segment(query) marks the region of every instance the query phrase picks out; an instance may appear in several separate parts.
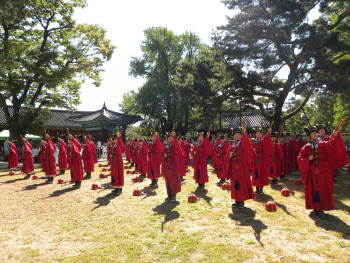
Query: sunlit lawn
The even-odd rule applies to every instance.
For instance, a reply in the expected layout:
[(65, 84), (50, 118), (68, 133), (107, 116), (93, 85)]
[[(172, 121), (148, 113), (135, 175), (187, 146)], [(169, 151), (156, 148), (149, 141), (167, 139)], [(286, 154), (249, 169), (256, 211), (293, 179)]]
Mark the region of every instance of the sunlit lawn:
[[(300, 179), (299, 173), (295, 172), (277, 186), (266, 187), (264, 196), (259, 195), (257, 199), (246, 202), (246, 208), (232, 211), (230, 193), (221, 189), (218, 184), (218, 179), (209, 165), (210, 181), (205, 192), (196, 192), (202, 199), (193, 205), (187, 202), (188, 195), (196, 189), (191, 173), (188, 173), (177, 203), (165, 203), (166, 192), (164, 179), (160, 179), (158, 190), (149, 188), (150, 180), (139, 183), (132, 183), (131, 179), (137, 175), (125, 175), (126, 184), (122, 195), (118, 196), (111, 194), (111, 189), (92, 191), (91, 183), (106, 184), (110, 183), (110, 177), (100, 180), (99, 175), (102, 168), (96, 167), (92, 179), (83, 181), (81, 189), (74, 190), (68, 182), (63, 185), (56, 184), (58, 177), (52, 185), (44, 184), (45, 179), (33, 180), (23, 180), (24, 175), (9, 176), (7, 171), (0, 172), (0, 231), (0, 262), (350, 262), (350, 201), (349, 176), (344, 168), (337, 179), (334, 193), (338, 210), (329, 212), (323, 217), (310, 217), (304, 207), (303, 186), (294, 186), (294, 179)], [(277, 212), (266, 212), (264, 206), (268, 200), (274, 200), (278, 206)], [(282, 198), (280, 191), (284, 185), (292, 191), (292, 196)], [(138, 197), (131, 195), (137, 187), (147, 193)], [(68, 171), (62, 178), (68, 181), (70, 176)], [(37, 172), (40, 178), (44, 174)]]

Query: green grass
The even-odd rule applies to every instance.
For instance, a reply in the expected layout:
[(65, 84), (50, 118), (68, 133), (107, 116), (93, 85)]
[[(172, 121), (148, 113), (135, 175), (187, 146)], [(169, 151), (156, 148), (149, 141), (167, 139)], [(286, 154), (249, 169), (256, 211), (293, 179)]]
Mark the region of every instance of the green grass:
[[(59, 185), (55, 183), (51, 185), (42, 184), (44, 180), (21, 180), (22, 175), (9, 176), (7, 171), (0, 172), (0, 208), (2, 212), (0, 219), (0, 262), (80, 262), (350, 262), (350, 228), (349, 224), (350, 204), (347, 171), (342, 170), (336, 181), (334, 195), (338, 210), (329, 212), (323, 218), (310, 218), (304, 207), (303, 186), (294, 186), (294, 180), (301, 177), (296, 171), (288, 176), (286, 181), (280, 182), (278, 187), (266, 187), (264, 196), (259, 195), (256, 200), (247, 200), (245, 209), (232, 211), (230, 193), (218, 187), (216, 175), (210, 173), (210, 181), (206, 186), (209, 192), (197, 194), (204, 198), (193, 204), (187, 203), (187, 196), (196, 189), (191, 172), (186, 177), (187, 185), (182, 185), (182, 191), (177, 197), (179, 203), (165, 203), (166, 192), (164, 180), (160, 179), (159, 188), (151, 191), (147, 188), (149, 180), (133, 184), (130, 180), (136, 175), (126, 175), (123, 194), (117, 197), (110, 194), (111, 190), (90, 191), (91, 183), (106, 184), (110, 182), (110, 178), (98, 179), (101, 168), (96, 167), (91, 180), (83, 181), (81, 190), (71, 190), (71, 184)], [(274, 200), (278, 205), (277, 212), (266, 212), (264, 205), (268, 200)], [(132, 191), (137, 188), (148, 191), (147, 195), (136, 197), (132, 196)], [(294, 193), (288, 197), (282, 197), (280, 191), (282, 187), (287, 187)], [(68, 173), (61, 178), (69, 180)], [(209, 172), (213, 171), (209, 165)], [(39, 178), (43, 174), (38, 172)]]

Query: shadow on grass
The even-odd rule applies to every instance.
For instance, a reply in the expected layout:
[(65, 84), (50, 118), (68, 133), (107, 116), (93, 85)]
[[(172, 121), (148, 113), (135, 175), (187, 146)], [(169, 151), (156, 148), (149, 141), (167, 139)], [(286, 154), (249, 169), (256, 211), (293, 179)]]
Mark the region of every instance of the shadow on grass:
[(38, 189), (36, 188), (40, 186), (49, 185), (45, 182), (42, 182), (44, 183), (30, 185), (26, 186), (21, 190), (18, 191), (24, 191), (33, 190)]
[(70, 188), (66, 188), (59, 190), (57, 190), (52, 193), (47, 197), (43, 198), (45, 199), (49, 198), (56, 197), (60, 196), (66, 193), (74, 191), (79, 189), (80, 188), (71, 187)]
[(91, 210), (91, 211), (95, 211), (94, 210), (99, 208), (103, 206), (107, 206), (110, 202), (110, 201), (119, 196), (121, 196), (113, 193), (110, 193), (102, 197), (98, 197), (94, 203), (98, 205)]
[(140, 190), (144, 193), (146, 193), (142, 199), (141, 200), (141, 201), (148, 197), (156, 196), (157, 194), (157, 192), (155, 190), (158, 188), (147, 186), (142, 189)]
[(250, 226), (254, 231), (254, 235), (257, 241), (263, 246), (264, 246), (262, 242), (261, 241), (261, 233), (262, 231), (267, 229), (269, 227), (266, 225), (261, 221), (257, 219), (255, 219), (256, 213), (256, 212), (251, 209), (246, 207), (247, 208), (239, 209), (233, 209), (233, 213), (228, 215), (230, 218), (238, 223), (242, 226)]
[(323, 215), (325, 216), (317, 216), (309, 215), (309, 216), (315, 223), (318, 227), (321, 227), (327, 231), (334, 231), (338, 233), (342, 234), (343, 238), (350, 240), (350, 226), (336, 216), (328, 214)]
[(198, 197), (203, 199), (211, 206), (212, 206), (211, 201), (212, 201), (212, 197), (207, 196), (208, 190), (204, 189), (206, 190), (202, 190), (196, 189), (197, 190), (193, 193)]
[(165, 215), (164, 217), (164, 221), (162, 222), (161, 231), (162, 233), (164, 229), (164, 225), (168, 222), (179, 218), (180, 216), (179, 212), (177, 211), (172, 211), (172, 210), (181, 203), (177, 202), (165, 202), (160, 205), (159, 205), (152, 209), (154, 212), (160, 215)]
[(11, 180), (3, 182), (1, 183), (4, 184), (8, 184), (15, 183), (21, 181), (29, 180), (31, 178), (27, 178), (21, 177), (23, 178), (18, 178)]

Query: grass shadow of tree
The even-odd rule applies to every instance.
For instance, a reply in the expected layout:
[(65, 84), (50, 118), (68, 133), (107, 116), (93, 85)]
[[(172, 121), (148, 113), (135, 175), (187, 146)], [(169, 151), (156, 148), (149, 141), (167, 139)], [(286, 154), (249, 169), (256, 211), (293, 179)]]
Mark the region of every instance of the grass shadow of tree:
[(228, 215), (230, 218), (238, 223), (242, 226), (250, 226), (254, 231), (254, 235), (257, 241), (263, 246), (265, 245), (261, 242), (261, 235), (262, 231), (267, 229), (269, 227), (260, 220), (256, 219), (255, 220), (256, 212), (251, 209), (246, 207), (247, 208), (239, 209), (233, 209), (233, 213)]
[(211, 206), (212, 206), (211, 201), (212, 201), (212, 197), (207, 196), (208, 190), (203, 190), (195, 189), (197, 190), (193, 193), (198, 197), (203, 199)]
[(66, 188), (58, 190), (55, 191), (50, 194), (49, 196), (44, 198), (45, 199), (50, 198), (57, 197), (66, 193), (74, 191), (79, 189), (80, 188), (69, 187), (71, 188)]
[(141, 200), (141, 201), (145, 199), (146, 198), (153, 196), (156, 196), (157, 194), (158, 193), (154, 190), (157, 189), (149, 186), (147, 186), (142, 189), (140, 190), (144, 193), (146, 193), (142, 199)]
[(112, 200), (119, 196), (121, 196), (113, 193), (108, 193), (107, 195), (100, 197), (97, 198), (94, 203), (98, 205), (91, 210), (92, 211), (93, 211), (103, 206), (107, 206), (110, 202)]
[(181, 203), (178, 202), (165, 202), (160, 205), (159, 205), (152, 209), (154, 212), (160, 215), (165, 215), (164, 217), (164, 221), (162, 222), (161, 231), (162, 233), (164, 230), (164, 226), (167, 222), (178, 219), (180, 217), (180, 213), (177, 211), (173, 211), (173, 209)]
[(309, 215), (310, 218), (314, 221), (317, 226), (322, 228), (326, 230), (327, 231), (334, 231), (338, 233), (342, 234), (343, 238), (350, 240), (350, 226), (336, 216), (330, 214), (326, 214), (323, 216), (317, 216)]

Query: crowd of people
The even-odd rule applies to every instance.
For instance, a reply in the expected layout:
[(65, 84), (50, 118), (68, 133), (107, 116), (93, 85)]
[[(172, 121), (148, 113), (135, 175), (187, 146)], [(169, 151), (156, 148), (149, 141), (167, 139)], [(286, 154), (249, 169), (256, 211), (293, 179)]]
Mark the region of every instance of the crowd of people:
[[(312, 209), (311, 214), (322, 215), (327, 211), (336, 209), (333, 197), (334, 182), (340, 168), (349, 163), (347, 151), (339, 133), (346, 118), (340, 122), (331, 135), (327, 135), (324, 125), (307, 126), (303, 128), (310, 142), (309, 143), (300, 135), (291, 136), (288, 132), (273, 132), (271, 126), (263, 137), (260, 129), (254, 129), (252, 134), (248, 134), (244, 120), (243, 127), (232, 129), (231, 137), (227, 137), (223, 134), (216, 137), (211, 137), (210, 132), (197, 134), (197, 142), (192, 145), (188, 138), (177, 135), (175, 131), (168, 132), (162, 142), (155, 130), (150, 140), (134, 138), (128, 138), (124, 144), (118, 129), (108, 141), (106, 148), (106, 156), (110, 167), (112, 192), (117, 195), (121, 195), (124, 184), (124, 170), (123, 155), (125, 154), (126, 160), (140, 176), (151, 180), (150, 187), (158, 188), (158, 179), (164, 176), (167, 193), (166, 201), (172, 202), (176, 201), (176, 196), (181, 190), (181, 182), (189, 171), (189, 166), (193, 167), (193, 178), (198, 185), (197, 190), (202, 192), (209, 181), (207, 166), (209, 158), (220, 183), (230, 181), (231, 197), (236, 201), (232, 204), (232, 208), (244, 208), (246, 201), (264, 193), (264, 187), (270, 184), (275, 185), (293, 170), (300, 170), (304, 186), (306, 209)], [(73, 187), (80, 188), (82, 179), (89, 179), (97, 162), (96, 147), (90, 136), (81, 135), (76, 138), (70, 134), (67, 128), (67, 136), (58, 136), (58, 167), (62, 175), (68, 168), (71, 173), (71, 181), (76, 183)], [(41, 166), (47, 177), (47, 183), (52, 183), (57, 173), (54, 153), (55, 149), (51, 137), (47, 134), (41, 141), (38, 157), (41, 161)], [(33, 163), (32, 146), (29, 140), (22, 138), (25, 146), (23, 150), (23, 166), (22, 171), (28, 179), (34, 171)], [(10, 147), (8, 157), (9, 169), (16, 169), (18, 165), (18, 159), (16, 147), (12, 142), (8, 141)], [(82, 178), (85, 170), (86, 176)]]

